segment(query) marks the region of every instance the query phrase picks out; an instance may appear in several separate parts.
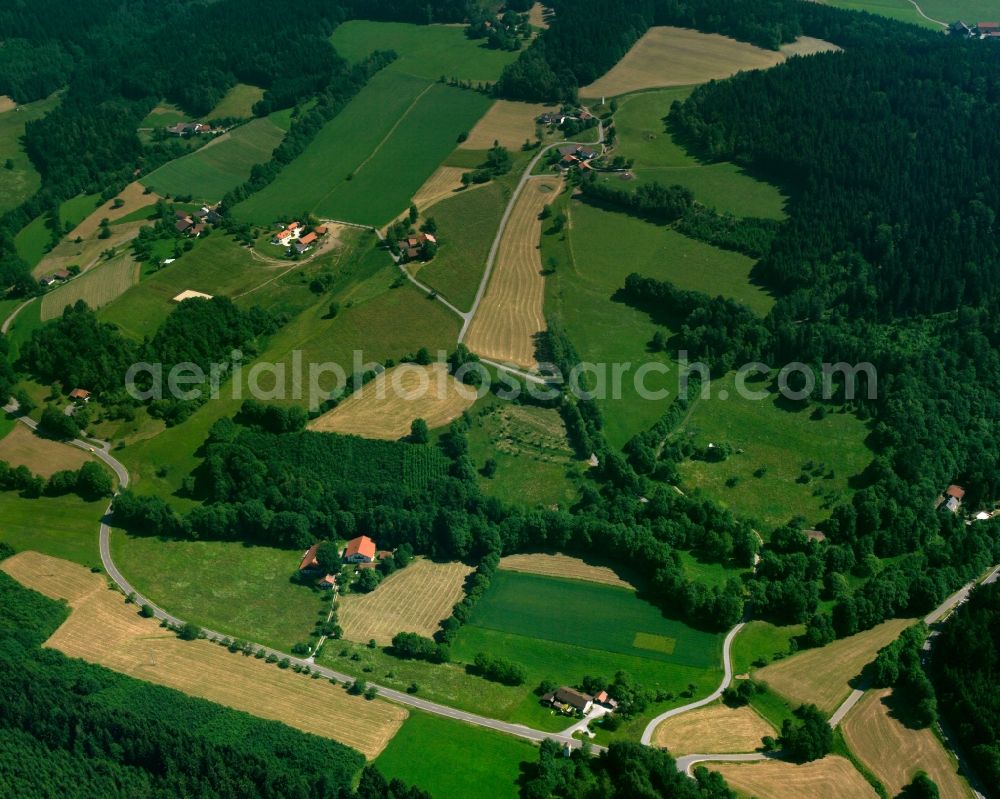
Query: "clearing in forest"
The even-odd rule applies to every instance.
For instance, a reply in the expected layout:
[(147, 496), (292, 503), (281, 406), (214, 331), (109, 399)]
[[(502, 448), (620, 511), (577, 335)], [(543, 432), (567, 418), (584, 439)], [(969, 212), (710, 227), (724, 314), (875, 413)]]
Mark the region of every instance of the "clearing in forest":
[(414, 632), (430, 637), (437, 630), (441, 620), (449, 616), (453, 607), (462, 597), (464, 581), (472, 568), (460, 562), (437, 563), (418, 557), (409, 566), (395, 572), (381, 583), (375, 591), (367, 594), (348, 594), (338, 601), (338, 619), (343, 628), (345, 639), (364, 643), (373, 639), (380, 645), (388, 645), (395, 634), (401, 632)]
[(531, 553), (510, 555), (501, 559), (500, 568), (505, 570), (594, 582), (634, 590), (634, 586), (619, 575), (617, 571), (608, 566), (589, 563), (580, 558), (558, 553)]
[(552, 110), (551, 106), (505, 100), (497, 100), (469, 133), (468, 137), (459, 147), (474, 150), (487, 150), (493, 146), (495, 141), (512, 150), (518, 150), (526, 140), (535, 141), (536, 118), (547, 110)]
[(695, 84), (728, 77), (743, 70), (771, 67), (783, 61), (785, 57), (782, 53), (768, 50), (718, 34), (707, 34), (693, 30), (674, 27), (651, 27), (613, 68), (591, 84), (580, 89), (580, 96), (588, 98), (610, 97), (649, 88)]
[(914, 619), (891, 619), (869, 630), (833, 642), (823, 647), (810, 649), (774, 663), (756, 672), (753, 678), (767, 683), (770, 688), (795, 704), (812, 703), (825, 713), (832, 713), (852, 690), (848, 682), (858, 676), (879, 650), (897, 638), (904, 629), (915, 623)]
[(76, 470), (92, 458), (81, 449), (50, 439), (41, 437), (24, 425), (19, 423), (4, 437), (0, 440), (0, 461), (4, 461), (13, 467), (24, 465), (33, 473), (46, 478), (60, 470)]
[(109, 303), (139, 282), (140, 266), (127, 251), (101, 264), (63, 286), (45, 294), (42, 299), (40, 313), (41, 320), (46, 321), (60, 316), (64, 308), (82, 299), (92, 309), (97, 309)]
[(539, 250), (542, 223), (538, 217), (543, 208), (557, 198), (561, 183), (552, 178), (528, 179), (516, 202), (502, 235), (489, 283), (465, 337), (467, 347), (481, 356), (530, 368), (536, 368), (536, 339), (545, 328), (543, 309), (545, 283)]
[(957, 764), (931, 729), (906, 727), (894, 714), (892, 708), (892, 689), (870, 690), (848, 714), (843, 723), (843, 734), (850, 748), (886, 787), (892, 796), (898, 795), (918, 771), (924, 771), (936, 783), (943, 799), (965, 799), (971, 795), (968, 785), (958, 773)]
[(850, 799), (878, 799), (875, 791), (847, 759), (836, 755), (832, 755), (819, 760), (800, 765), (774, 760), (745, 763), (715, 763), (705, 764), (712, 770), (721, 773), (729, 785), (741, 794), (766, 799)]
[(476, 399), (476, 390), (459, 382), (447, 372), (447, 365), (436, 363), (430, 365), (402, 364), (385, 371), (336, 407), (311, 422), (308, 428), (321, 432), (334, 432), (388, 440), (397, 440), (410, 434), (412, 421), (423, 418), (431, 429), (443, 426), (462, 414)]
[(72, 609), (70, 617), (46, 642), (45, 646), (145, 681), (162, 685), (343, 743), (358, 750), (371, 760), (380, 753), (408, 716), (405, 710), (389, 703), (350, 696), (340, 687), (267, 664), (264, 660), (228, 652), (225, 648), (204, 640), (185, 642), (153, 620), (141, 618), (135, 605), (128, 605), (120, 594), (107, 589), (104, 576), (92, 573), (82, 566), (26, 551), (4, 561), (1, 568), (23, 584), (53, 598), (68, 600)]
[(550, 9), (545, 7), (542, 3), (536, 2), (529, 11), (529, 24), (537, 28), (546, 29), (549, 27), (549, 18), (555, 13)]
[(720, 702), (669, 719), (658, 726), (654, 734), (655, 744), (668, 749), (674, 756), (695, 753), (738, 753), (751, 752), (761, 746), (761, 739), (765, 736), (777, 736), (777, 731), (749, 706), (730, 708)]

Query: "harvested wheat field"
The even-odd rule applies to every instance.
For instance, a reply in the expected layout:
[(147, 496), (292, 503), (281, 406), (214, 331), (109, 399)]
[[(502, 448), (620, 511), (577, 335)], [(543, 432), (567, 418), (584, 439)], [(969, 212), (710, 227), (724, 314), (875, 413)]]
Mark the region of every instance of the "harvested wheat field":
[(803, 36), (790, 43), (781, 45), (779, 50), (784, 56), (789, 57), (798, 55), (805, 56), (823, 52), (841, 52), (842, 48), (830, 42), (821, 39), (805, 36)]
[(8, 112), (16, 108), (17, 104), (7, 95), (0, 95), (0, 113)]
[(139, 230), (147, 222), (138, 221), (122, 223), (112, 226), (110, 238), (100, 239), (96, 234), (77, 243), (74, 238), (66, 237), (54, 248), (42, 258), (38, 265), (31, 271), (34, 276), (39, 277), (61, 269), (66, 269), (75, 264), (85, 272), (97, 265), (105, 251), (119, 247), (135, 238)]
[(549, 18), (554, 12), (550, 9), (545, 7), (542, 3), (536, 2), (529, 11), (529, 24), (537, 28), (545, 29), (549, 27)]
[(891, 689), (868, 691), (860, 702), (849, 712), (842, 725), (843, 734), (848, 744), (857, 756), (885, 786), (894, 797), (910, 782), (917, 771), (925, 771), (938, 786), (942, 799), (966, 799), (973, 796), (964, 780), (958, 773), (956, 763), (930, 728), (911, 729), (892, 716), (886, 701), (892, 694)]
[(442, 427), (460, 415), (476, 400), (476, 390), (459, 382), (448, 373), (446, 364), (435, 363), (428, 366), (404, 364), (388, 369), (336, 407), (312, 421), (308, 428), (316, 431), (358, 435), (362, 437), (389, 440), (397, 440), (410, 434), (412, 421), (419, 418), (425, 420), (430, 428)]
[(95, 310), (109, 303), (139, 282), (140, 266), (127, 252), (116, 256), (109, 261), (102, 263), (65, 285), (47, 293), (43, 296), (40, 308), (41, 321), (46, 321), (60, 316), (64, 308), (82, 299), (90, 308)]
[(464, 342), (470, 350), (484, 357), (529, 368), (536, 368), (536, 336), (546, 328), (543, 312), (544, 280), (539, 248), (542, 226), (537, 214), (557, 196), (562, 183), (550, 178), (528, 179), (516, 203), (502, 235), (489, 283), (467, 332)]
[(761, 746), (761, 739), (765, 736), (777, 736), (777, 731), (750, 707), (730, 708), (723, 704), (717, 703), (670, 718), (658, 726), (654, 734), (655, 745), (668, 749), (674, 756), (695, 753), (737, 753), (752, 752)]
[(463, 189), (460, 177), (469, 170), (460, 167), (440, 166), (425, 182), (413, 197), (412, 202), (422, 211), (443, 199), (464, 190), (469, 191), (487, 184), (480, 184)]
[(800, 765), (774, 760), (746, 763), (719, 763), (707, 764), (710, 769), (721, 773), (730, 786), (743, 794), (763, 799), (877, 799), (877, 794), (848, 760), (839, 756), (832, 755), (819, 760)]
[(441, 620), (449, 616), (455, 603), (462, 598), (465, 578), (474, 569), (460, 562), (441, 564), (418, 557), (407, 567), (392, 574), (374, 591), (368, 594), (348, 594), (340, 599), (338, 605), (338, 619), (346, 639), (364, 643), (373, 639), (380, 645), (388, 645), (395, 634), (401, 632), (415, 632), (429, 637), (436, 631)]
[(864, 632), (834, 642), (818, 649), (811, 649), (767, 666), (754, 674), (755, 679), (765, 682), (775, 691), (796, 704), (812, 702), (827, 714), (833, 712), (850, 692), (849, 681), (860, 674), (864, 666), (873, 660), (878, 650), (898, 637), (903, 630), (916, 622), (912, 619), (892, 619)]
[(516, 554), (503, 557), (500, 561), (500, 569), (556, 577), (589, 581), (635, 590), (634, 586), (623, 578), (608, 566), (590, 564), (579, 558), (561, 554), (535, 553), (537, 554)]
[(20, 582), (51, 597), (67, 599), (72, 609), (70, 617), (44, 645), (148, 682), (159, 684), (265, 718), (282, 722), (306, 732), (327, 737), (357, 749), (370, 759), (378, 756), (409, 714), (404, 709), (382, 701), (371, 701), (348, 695), (343, 688), (278, 668), (259, 659), (231, 653), (222, 647), (203, 640), (184, 642), (153, 620), (140, 618), (134, 605), (128, 605), (120, 594), (107, 589), (104, 578), (79, 565), (27, 551), (4, 561), (0, 567)]
[(526, 140), (535, 140), (536, 118), (547, 110), (553, 110), (553, 106), (504, 100), (497, 100), (476, 124), (460, 147), (465, 149), (486, 150), (493, 146), (494, 140), (511, 150), (519, 149)]
[(92, 457), (83, 450), (61, 442), (39, 436), (23, 424), (17, 424), (0, 442), (0, 459), (15, 467), (23, 464), (33, 473), (46, 478), (60, 470), (77, 470)]
[(594, 98), (611, 97), (648, 88), (690, 85), (728, 77), (743, 70), (767, 68), (782, 62), (785, 57), (782, 53), (767, 50), (717, 34), (707, 34), (692, 30), (673, 27), (653, 27), (648, 30), (613, 68), (588, 86), (580, 88), (580, 97)]
[[(73, 229), (68, 235), (70, 240), (80, 237), (86, 239), (96, 234), (99, 230), (101, 220), (105, 218), (113, 222), (143, 207), (154, 205), (162, 198), (154, 192), (146, 193), (146, 188), (136, 181), (127, 186), (116, 197), (100, 206)], [(120, 199), (125, 203), (119, 208), (114, 207), (115, 199)]]

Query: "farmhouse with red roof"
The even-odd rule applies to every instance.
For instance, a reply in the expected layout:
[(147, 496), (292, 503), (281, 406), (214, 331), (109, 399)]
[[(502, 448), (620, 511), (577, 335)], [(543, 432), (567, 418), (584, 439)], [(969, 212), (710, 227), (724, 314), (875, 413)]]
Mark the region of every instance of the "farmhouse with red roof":
[(376, 544), (372, 539), (367, 536), (360, 536), (349, 541), (344, 551), (343, 557), (346, 562), (358, 564), (363, 563), (370, 563), (374, 562), (377, 549)]

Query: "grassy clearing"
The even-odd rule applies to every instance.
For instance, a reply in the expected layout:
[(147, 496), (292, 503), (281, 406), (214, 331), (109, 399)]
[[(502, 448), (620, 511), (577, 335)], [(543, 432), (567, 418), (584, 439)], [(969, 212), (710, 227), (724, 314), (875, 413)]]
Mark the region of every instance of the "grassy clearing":
[(190, 195), (200, 200), (217, 201), (228, 191), (248, 179), (252, 165), (267, 162), (284, 135), (284, 131), (268, 119), (256, 119), (215, 138), (200, 149), (167, 163), (140, 179), (141, 183), (164, 195)]
[(497, 468), (492, 477), (481, 476), (480, 487), (484, 494), (521, 505), (569, 506), (577, 494), (577, 483), (583, 472), (583, 465), (575, 460), (567, 442), (565, 426), (556, 410), (527, 406), (512, 405), (488, 395), (479, 401), (478, 412), (472, 415), (472, 427), (468, 432), (469, 454), (476, 466), (482, 468), (490, 458), (496, 462)]
[[(922, 26), (939, 31), (943, 29), (934, 23), (921, 17), (909, 0), (823, 0), (823, 4), (846, 10), (871, 13), (897, 20), (903, 22)], [(927, 3), (922, 3), (926, 13), (931, 14), (926, 8)], [(942, 19), (951, 20), (950, 16)]]
[[(137, 589), (151, 600), (181, 617), (197, 624), (288, 651), (296, 643), (305, 640), (329, 605), (329, 594), (292, 582), (301, 553), (265, 547), (253, 547), (234, 542), (173, 540), (147, 536), (132, 536), (116, 529), (112, 536), (113, 555), (117, 564)], [(96, 537), (96, 520), (92, 525)]]
[(958, 799), (973, 796), (968, 785), (958, 772), (957, 762), (930, 728), (916, 729), (905, 726), (899, 719), (893, 709), (893, 693), (891, 689), (870, 690), (845, 718), (842, 729), (845, 740), (862, 763), (873, 772), (893, 796), (898, 795), (918, 771), (924, 771), (937, 785), (943, 797)]
[(46, 215), (40, 215), (30, 222), (15, 235), (14, 241), (16, 250), (21, 259), (25, 261), (29, 266), (34, 267), (43, 257), (48, 250), (52, 237), (52, 233), (47, 224)]
[[(41, 184), (41, 178), (21, 146), (21, 138), (24, 133), (26, 123), (43, 117), (58, 104), (58, 96), (54, 94), (48, 98), (19, 106), (17, 111), (9, 106), (0, 114), (0, 214), (17, 206), (37, 191)], [(9, 158), (14, 167), (8, 170), (4, 165)]]
[[(100, 194), (82, 194), (60, 203), (59, 212), (60, 224), (64, 229), (67, 225), (74, 228), (95, 212), (100, 204)], [(74, 229), (73, 236), (78, 233)], [(95, 222), (99, 222), (99, 217)]]
[(505, 570), (566, 579), (580, 580), (614, 586), (634, 591), (634, 586), (620, 575), (619, 570), (608, 565), (589, 562), (577, 557), (555, 553), (512, 554), (501, 559), (500, 568)]
[(785, 198), (779, 189), (770, 184), (756, 179), (732, 163), (701, 163), (685, 151), (671, 136), (664, 121), (673, 102), (686, 100), (693, 87), (688, 86), (664, 90), (645, 92), (624, 98), (614, 117), (618, 136), (617, 152), (635, 160), (633, 170), (637, 178), (636, 183), (655, 181), (668, 184), (680, 184), (693, 191), (698, 201), (719, 211), (736, 215), (783, 219)]
[(85, 463), (92, 459), (90, 455), (79, 448), (54, 440), (41, 437), (22, 424), (18, 424), (0, 440), (0, 460), (5, 461), (12, 466), (24, 465), (34, 473), (47, 477), (60, 470), (77, 470)]
[(850, 681), (860, 674), (864, 666), (874, 658), (878, 650), (892, 641), (907, 627), (915, 622), (911, 619), (891, 619), (869, 630), (834, 642), (824, 647), (805, 651), (756, 671), (755, 678), (768, 684), (771, 689), (795, 704), (812, 703), (828, 714), (833, 712), (851, 691)]
[(474, 318), (468, 329), (465, 341), (470, 350), (485, 357), (530, 368), (536, 367), (537, 336), (547, 328), (543, 312), (545, 279), (538, 247), (542, 228), (538, 214), (557, 197), (562, 183), (557, 179), (541, 178), (526, 183), (512, 211), (502, 235), (490, 280)]
[(732, 653), (733, 669), (736, 674), (748, 673), (756, 661), (762, 660), (770, 662), (778, 655), (789, 654), (791, 639), (804, 633), (804, 625), (777, 626), (765, 621), (755, 620), (746, 624), (733, 642)]
[(469, 133), (468, 139), (460, 145), (463, 149), (487, 150), (497, 142), (511, 150), (519, 149), (525, 141), (534, 141), (537, 117), (547, 110), (552, 110), (553, 106), (504, 100), (497, 100)]
[(757, 797), (761, 799), (785, 799), (790, 796), (799, 799), (878, 799), (875, 791), (847, 759), (831, 754), (823, 759), (800, 765), (774, 760), (749, 763), (718, 763), (704, 764), (709, 768), (722, 774), (729, 786), (744, 795)]
[(140, 128), (164, 128), (189, 119), (181, 109), (175, 105), (164, 102), (154, 107), (146, 117), (140, 122)]
[(139, 282), (140, 265), (127, 253), (123, 253), (93, 269), (52, 292), (47, 293), (41, 300), (41, 317), (44, 321), (60, 316), (64, 308), (82, 299), (93, 309), (101, 308), (117, 298)]
[(301, 156), (285, 168), (273, 183), (237, 207), (237, 217), (265, 222), (305, 209), (323, 217), (380, 226), (392, 220), (408, 206), (411, 198), (452, 150), (459, 134), (468, 130), (489, 106), (489, 99), (480, 94), (399, 74), (380, 73), (325, 127)]
[(533, 763), (537, 760), (537, 751), (532, 744), (503, 734), (418, 712), (411, 712), (410, 716), (376, 762), (377, 767), (389, 778), (397, 778), (424, 790), (437, 797), (455, 797), (476, 796), (485, 799), (517, 799), (519, 794), (520, 763), (527, 761)]
[(266, 664), (263, 660), (235, 654), (207, 641), (184, 642), (152, 620), (140, 618), (134, 605), (127, 605), (119, 593), (107, 590), (105, 579), (76, 565), (34, 553), (22, 553), (2, 563), (3, 570), (27, 586), (52, 597), (68, 599), (73, 610), (69, 618), (46, 642), (46, 646), (149, 682), (160, 684), (264, 718), (280, 721), (298, 729), (338, 741), (355, 748), (371, 759), (380, 753), (405, 720), (407, 711), (388, 703), (352, 697), (341, 688)]
[(761, 746), (761, 738), (768, 735), (777, 736), (777, 731), (750, 707), (730, 708), (719, 702), (669, 719), (658, 726), (654, 734), (655, 744), (668, 749), (673, 756), (695, 753), (734, 753), (751, 752)]
[[(679, 465), (684, 485), (698, 488), (720, 503), (769, 526), (781, 524), (796, 516), (803, 516), (811, 524), (827, 516), (827, 510), (852, 492), (851, 479), (861, 473), (872, 460), (872, 452), (865, 446), (866, 428), (862, 422), (847, 413), (832, 413), (818, 420), (810, 407), (789, 407), (775, 392), (758, 401), (739, 396), (733, 374), (712, 382), (710, 399), (698, 400), (676, 435), (691, 435), (700, 452), (710, 443), (731, 445), (735, 454), (723, 461), (689, 460)], [(764, 390), (766, 383), (747, 383), (751, 391)]]
[(338, 605), (338, 617), (346, 639), (361, 643), (374, 639), (380, 645), (387, 646), (397, 632), (415, 632), (429, 637), (436, 631), (441, 620), (450, 615), (453, 605), (462, 598), (464, 581), (473, 568), (459, 562), (442, 564), (419, 558), (406, 568), (391, 575), (374, 592), (367, 594), (348, 594), (340, 599)]
[(264, 89), (248, 84), (238, 83), (230, 89), (211, 112), (207, 115), (207, 119), (218, 119), (230, 117), (249, 118), (253, 116), (253, 106), (264, 97)]
[(654, 27), (649, 29), (611, 70), (589, 85), (580, 88), (580, 96), (587, 98), (611, 97), (648, 88), (695, 84), (728, 77), (739, 71), (771, 67), (782, 61), (784, 57), (779, 53), (762, 49), (721, 35), (701, 33), (693, 30), (671, 27)]
[(717, 586), (721, 588), (729, 579), (738, 579), (747, 572), (718, 563), (700, 559), (697, 555), (691, 552), (678, 550), (678, 554), (681, 560), (685, 575), (688, 579), (709, 586)]
[(74, 495), (25, 499), (12, 492), (0, 492), (0, 540), (20, 551), (34, 550), (58, 558), (66, 559), (90, 568), (101, 564), (98, 548), (98, 523), (108, 506), (105, 500), (87, 502)]
[(459, 308), (465, 310), (470, 308), (481, 280), (487, 257), (508, 199), (508, 194), (500, 183), (492, 182), (474, 190), (467, 190), (442, 200), (424, 211), (424, 215), (434, 219), (438, 227), (438, 236), (441, 246), (432, 262), (418, 267), (417, 273), (421, 281), (438, 291)]
[(962, 19), (968, 22), (976, 22), (993, 20), (997, 19), (997, 4), (992, 0), (921, 0), (920, 4), (927, 15), (946, 22)]
[(338, 53), (352, 63), (358, 62), (376, 50), (395, 50), (399, 58), (383, 70), (387, 73), (406, 75), (434, 82), (442, 77), (476, 81), (495, 81), (505, 66), (517, 58), (517, 54), (488, 49), (482, 41), (471, 40), (466, 37), (462, 26), (444, 25), (416, 25), (405, 23), (353, 20), (340, 24), (330, 39)]
[(312, 430), (358, 435), (364, 437), (391, 440), (398, 440), (410, 434), (411, 424), (415, 419), (423, 419), (431, 429), (444, 426), (460, 415), (474, 403), (476, 393), (475, 389), (464, 385), (450, 375), (445, 364), (422, 366), (414, 364), (403, 364), (384, 372), (335, 408), (308, 424)]

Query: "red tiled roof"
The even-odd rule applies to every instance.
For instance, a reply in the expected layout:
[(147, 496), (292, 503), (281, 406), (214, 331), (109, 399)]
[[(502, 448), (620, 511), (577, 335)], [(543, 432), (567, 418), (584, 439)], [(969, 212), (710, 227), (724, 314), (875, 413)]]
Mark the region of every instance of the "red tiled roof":
[(275, 238), (279, 241), (282, 241), (291, 236), (291, 230), (285, 230), (278, 233)]
[(376, 545), (374, 541), (367, 536), (360, 536), (348, 542), (345, 552), (345, 557), (350, 557), (356, 555), (362, 555), (369, 558), (374, 558), (376, 553)]
[(316, 241), (317, 237), (315, 233), (310, 233), (300, 239), (299, 242), (302, 245), (307, 245), (315, 241)]
[(90, 391), (80, 388), (75, 388), (70, 392), (69, 397), (73, 399), (86, 399), (90, 397)]
[(327, 226), (319, 226), (314, 229), (315, 234), (321, 236), (327, 234)]
[(318, 567), (318, 561), (316, 555), (320, 544), (318, 543), (311, 546), (304, 555), (299, 568), (302, 571)]
[(962, 500), (965, 494), (965, 490), (960, 486), (954, 484), (949, 486), (945, 493), (949, 497), (954, 497), (955, 499)]

